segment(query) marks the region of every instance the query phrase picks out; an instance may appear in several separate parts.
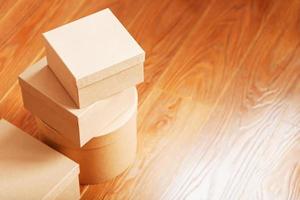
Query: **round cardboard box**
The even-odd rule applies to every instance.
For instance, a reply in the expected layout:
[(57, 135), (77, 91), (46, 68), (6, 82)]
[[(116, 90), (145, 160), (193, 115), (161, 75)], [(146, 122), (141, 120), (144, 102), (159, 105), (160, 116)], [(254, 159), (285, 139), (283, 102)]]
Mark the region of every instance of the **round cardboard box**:
[[(47, 135), (49, 135), (49, 131), (55, 131), (48, 126), (44, 123), (40, 121), (38, 126), (44, 126), (43, 129), (50, 129), (47, 134), (43, 133), (40, 134), (42, 140), (47, 144), (53, 148), (67, 156), (76, 162), (80, 164), (80, 174), (79, 176), (81, 184), (96, 184), (106, 180), (112, 179), (126, 170), (135, 159), (137, 142), (136, 133), (136, 114), (134, 114), (128, 122), (118, 129), (110, 133), (110, 138), (104, 138), (108, 135), (100, 136), (94, 139), (92, 148), (86, 148), (90, 146), (88, 145), (81, 148), (73, 148), (65, 147), (61, 145), (50, 139)], [(97, 140), (99, 144), (97, 146)]]

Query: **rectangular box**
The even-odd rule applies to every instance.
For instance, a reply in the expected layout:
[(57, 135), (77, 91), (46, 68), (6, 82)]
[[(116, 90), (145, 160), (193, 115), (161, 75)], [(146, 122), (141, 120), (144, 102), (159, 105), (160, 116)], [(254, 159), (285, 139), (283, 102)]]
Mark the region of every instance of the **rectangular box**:
[(143, 73), (143, 63), (145, 59), (145, 53), (143, 50), (109, 9), (98, 12), (70, 23), (49, 31), (43, 34), (49, 66), (54, 73), (75, 102), (78, 107), (81, 108), (89, 105), (100, 99), (108, 97), (127, 88), (132, 87), (139, 83), (143, 82), (144, 78)]
[(79, 172), (79, 168), (78, 164), (27, 134), (4, 120), (0, 120), (0, 128), (1, 132), (0, 137), (0, 144), (1, 148), (0, 153), (1, 160), (0, 169), (0, 199), (24, 199), (37, 200), (44, 199), (51, 200), (57, 199), (72, 200), (81, 198), (80, 197), (78, 176)]
[(132, 104), (137, 105), (137, 92), (135, 87), (129, 88), (108, 98), (98, 101), (87, 107), (81, 109), (77, 109), (74, 103), (47, 65), (47, 60), (44, 58), (24, 71), (19, 77), (23, 99), (24, 107), (55, 129), (59, 132), (64, 134), (64, 136), (69, 142), (78, 147), (82, 146), (92, 138), (100, 133), (114, 120), (128, 109)]

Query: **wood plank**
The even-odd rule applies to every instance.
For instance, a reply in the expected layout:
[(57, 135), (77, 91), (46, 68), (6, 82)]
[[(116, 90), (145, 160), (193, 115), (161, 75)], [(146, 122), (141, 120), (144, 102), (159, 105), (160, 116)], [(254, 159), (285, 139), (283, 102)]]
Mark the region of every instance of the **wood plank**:
[[(278, 126), (272, 136), (268, 141), (268, 149), (266, 149), (262, 156), (255, 173), (257, 175), (249, 179), (249, 187), (245, 190), (243, 192), (241, 199), (256, 199), (254, 198), (263, 199), (300, 199), (299, 191), (300, 175), (299, 155), (300, 153), (300, 129), (288, 123), (282, 122)], [(269, 159), (271, 155), (272, 159)], [(263, 163), (263, 166), (260, 164)]]
[[(287, 101), (288, 107), (285, 113), (284, 120), (286, 122), (294, 125), (300, 127), (300, 102), (300, 76), (298, 76), (296, 84), (295, 82), (289, 93), (289, 97)], [(297, 63), (298, 68), (296, 73), (300, 74), (300, 64)]]
[[(146, 1), (142, 0), (106, 1), (75, 1), (67, 4), (59, 1), (47, 2), (39, 1), (37, 13), (30, 13), (30, 8), (24, 7), (24, 13), (18, 17), (21, 8), (24, 4), (19, 0), (17, 5), (5, 19), (8, 32), (2, 34), (7, 39), (0, 48), (1, 74), (0, 95), (3, 99), (0, 103), (0, 116), (11, 121), (22, 129), (34, 134), (35, 128), (31, 115), (23, 109), (18, 85), (15, 81), (18, 73), (43, 54), (42, 46), (36, 38), (44, 30), (109, 6), (119, 19), (128, 27), (129, 31), (140, 43), (147, 53), (145, 68), (145, 83), (138, 87), (140, 96), (139, 113), (139, 138), (138, 158), (133, 166), (116, 179), (95, 186), (81, 187), (83, 199), (180, 199), (184, 198), (211, 199), (299, 199), (299, 182), (300, 178), (299, 163), (299, 132), (297, 126), (299, 122), (299, 27), (300, 1), (262, 1), (258, 0), (210, 1), (186, 1), (178, 0)], [(7, 4), (0, 4), (0, 16), (4, 16), (11, 4), (10, 0)], [(19, 22), (18, 31), (14, 32), (9, 19), (15, 19)], [(47, 6), (50, 12), (43, 17)]]
[[(286, 24), (275, 18), (286, 12), (292, 15), (285, 21), (292, 22), (295, 17), (291, 14), (296, 14), (298, 9), (294, 5), (293, 9), (282, 9), (281, 13), (277, 12), (270, 19), (275, 21), (264, 29), (253, 50), (249, 53), (248, 57), (229, 88), (219, 102), (220, 110), (215, 111), (205, 125), (199, 130), (198, 137), (190, 137), (189, 145), (195, 147), (182, 162), (191, 164), (187, 167), (183, 164), (173, 183), (165, 193), (162, 199), (191, 199), (195, 198), (204, 199), (254, 199), (274, 199), (268, 195), (264, 198), (259, 195), (268, 191), (260, 184), (267, 184), (265, 178), (272, 176), (274, 162), (283, 170), (286, 161), (291, 155), (295, 156), (299, 147), (299, 132), (287, 132), (279, 130), (285, 111), (289, 92), (297, 80), (297, 75), (295, 71), (298, 67), (295, 63), (299, 56), (299, 49), (297, 45), (299, 38), (289, 43), (292, 38), (287, 35), (294, 32), (295, 24)], [(297, 188), (299, 177), (292, 171), (285, 170), (285, 177), (294, 177), (293, 182), (289, 182), (290, 189)], [(272, 184), (276, 191), (280, 190), (280, 181)], [(298, 167), (300, 162), (298, 157), (293, 157), (295, 167)], [(286, 34), (282, 34), (280, 26), (285, 26)], [(280, 191), (279, 199), (287, 199), (280, 197), (288, 195)], [(297, 199), (299, 194), (294, 194), (288, 199)], [(286, 134), (291, 134), (292, 138), (286, 138)], [(280, 149), (289, 142), (285, 149)], [(261, 52), (256, 50), (261, 48)]]
[(280, 4), (261, 3), (260, 1), (247, 2), (243, 1), (217, 1), (209, 5), (205, 13), (196, 23), (187, 40), (183, 43), (181, 48), (177, 51), (168, 67), (159, 80), (158, 86), (167, 91), (171, 91), (180, 95), (192, 98), (199, 101), (209, 103), (214, 102), (216, 96), (228, 85), (230, 81), (242, 64), (259, 36), (262, 29), (268, 21), (269, 16), (279, 8)]
[[(141, 45), (146, 52), (146, 60), (144, 68), (145, 73), (144, 83), (138, 86), (139, 92), (139, 102), (141, 105), (162, 74), (168, 67), (173, 57), (181, 47), (183, 42), (187, 39), (197, 20), (204, 15), (210, 4), (211, 0), (200, 1), (198, 2), (177, 0), (173, 1), (164, 0), (162, 1), (144, 1), (141, 11), (128, 26), (130, 33), (135, 37), (137, 41), (141, 41)], [(125, 12), (126, 8), (122, 10), (129, 16), (131, 11)]]
[[(286, 106), (286, 98), (290, 89), (297, 79), (294, 73), (297, 67), (290, 60), (297, 58), (295, 48), (299, 38), (289, 43), (290, 38), (289, 34), (294, 32), (294, 23), (289, 26), (281, 21), (276, 21), (276, 16), (284, 16), (288, 13), (295, 13), (297, 9), (284, 9), (280, 12), (277, 11), (283, 7), (278, 3), (267, 18), (274, 23), (269, 25), (265, 22), (260, 34), (254, 41), (253, 47), (241, 62), (236, 75), (228, 88), (217, 102), (217, 107), (212, 111), (208, 98), (197, 98), (196, 92), (184, 93), (185, 89), (189, 89), (194, 86), (186, 84), (184, 89), (175, 92), (169, 101), (180, 102), (181, 111), (172, 116), (170, 109), (176, 107), (164, 102), (164, 97), (152, 92), (141, 106), (141, 122), (139, 132), (144, 141), (140, 141), (140, 151), (146, 157), (139, 157), (138, 162), (143, 161), (140, 168), (135, 166), (124, 175), (113, 182), (97, 186), (91, 186), (82, 198), (109, 199), (117, 198), (124, 199), (155, 199), (159, 198), (164, 199), (241, 199), (244, 190), (249, 192), (255, 187), (255, 195), (266, 191), (257, 186), (257, 182), (261, 181), (260, 173), (264, 176), (273, 169), (273, 163), (278, 162), (281, 169), (289, 155), (296, 155), (294, 148), (284, 146), (285, 144), (290, 142), (292, 147), (299, 144), (299, 136), (298, 132), (289, 133), (294, 136), (288, 139), (283, 136), (287, 133), (279, 129)], [(152, 116), (150, 121), (143, 118), (144, 109), (147, 110), (152, 106), (147, 116)], [(291, 188), (297, 187), (298, 177), (294, 177), (295, 182), (291, 183)], [(268, 156), (281, 150), (279, 155), (267, 160)], [(164, 88), (170, 96), (174, 88)], [(286, 34), (282, 34), (281, 30), (282, 26), (287, 27)], [(278, 37), (287, 38), (278, 43)], [(200, 103), (195, 107), (194, 97)], [(158, 105), (163, 106), (158, 111), (154, 108)], [(285, 149), (275, 149), (282, 144)], [(286, 21), (292, 22), (293, 14)], [(256, 50), (263, 49), (265, 54)], [(183, 78), (182, 73), (176, 77)], [(295, 158), (295, 164), (300, 161)], [(269, 29), (274, 26), (278, 29)], [(271, 41), (265, 44), (266, 39)], [(280, 184), (275, 186), (280, 189)], [(187, 100), (175, 100), (182, 98)], [(295, 195), (292, 199), (298, 199)], [(220, 93), (220, 89), (215, 91)], [(211, 99), (215, 99), (216, 95)]]

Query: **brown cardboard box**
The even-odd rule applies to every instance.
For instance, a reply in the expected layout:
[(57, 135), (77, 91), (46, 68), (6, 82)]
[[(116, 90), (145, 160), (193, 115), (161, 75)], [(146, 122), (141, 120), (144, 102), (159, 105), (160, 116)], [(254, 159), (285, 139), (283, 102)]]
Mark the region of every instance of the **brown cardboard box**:
[[(133, 104), (137, 105), (137, 93), (136, 88), (132, 87), (105, 99), (98, 101), (87, 107), (81, 109), (77, 109), (74, 103), (50, 69), (48, 68), (46, 59), (44, 58), (24, 71), (19, 77), (20, 86), (21, 85), (24, 107), (60, 133), (67, 139), (69, 143), (78, 147), (82, 146), (95, 136), (100, 136), (99, 133), (103, 133), (103, 130), (108, 126), (119, 116), (128, 110)], [(92, 90), (91, 93), (95, 93)]]
[(127, 88), (132, 87), (143, 81), (143, 63), (145, 59), (145, 53), (143, 50), (109, 9), (106, 9), (62, 26), (49, 31), (43, 34), (49, 66), (54, 73), (68, 92), (79, 108), (87, 106), (99, 100), (110, 96)]
[(45, 199), (49, 200), (56, 199), (72, 200), (81, 198), (80, 197), (78, 178), (79, 169), (78, 164), (61, 154), (45, 145), (31, 136), (4, 120), (0, 120), (0, 128), (1, 132), (0, 137), (0, 199), (12, 199), (35, 200)]
[[(73, 148), (69, 146), (67, 147), (62, 144), (65, 140), (57, 135), (61, 135), (52, 128), (36, 117), (37, 124), (39, 128), (42, 141), (70, 158), (80, 164), (80, 184), (96, 184), (115, 177), (120, 174), (129, 167), (129, 166), (135, 159), (137, 142), (136, 135), (136, 110), (131, 111), (114, 122), (109, 128), (105, 130), (105, 136), (101, 133), (99, 137), (95, 137), (84, 146), (80, 148)], [(53, 135), (56, 135), (54, 138)]]

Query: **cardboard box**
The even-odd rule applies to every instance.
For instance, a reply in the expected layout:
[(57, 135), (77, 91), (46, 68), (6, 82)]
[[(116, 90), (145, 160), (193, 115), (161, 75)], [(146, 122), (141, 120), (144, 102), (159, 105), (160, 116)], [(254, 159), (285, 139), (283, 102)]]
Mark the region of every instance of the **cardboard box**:
[[(109, 134), (112, 132), (118, 129), (127, 123), (127, 122), (137, 110), (137, 99), (136, 101), (132, 101), (132, 104), (127, 108), (125, 112), (122, 113), (113, 120), (109, 125), (96, 135), (84, 145), (83, 144), (82, 149), (87, 149), (98, 148), (99, 146), (103, 146), (107, 144), (110, 144), (112, 140), (113, 141), (117, 140), (119, 138), (120, 134)], [(43, 135), (47, 135), (47, 138), (62, 146), (67, 147), (74, 149), (79, 147), (69, 142), (69, 140), (64, 136), (65, 134), (60, 133), (48, 124), (37, 117), (35, 117), (37, 126), (39, 128), (39, 132), (43, 134)], [(99, 137), (99, 136), (103, 136), (104, 137)]]
[(104, 130), (105, 134), (99, 133), (100, 136), (94, 138), (81, 148), (75, 148), (64, 146), (62, 141), (51, 135), (61, 135), (52, 128), (41, 120), (37, 118), (36, 119), (40, 132), (41, 140), (47, 144), (70, 158), (80, 164), (80, 184), (96, 184), (113, 178), (120, 174), (127, 169), (134, 160), (136, 155), (137, 138), (136, 137), (136, 108), (134, 112), (130, 111), (125, 115), (111, 124), (110, 128)]
[(58, 132), (63, 134), (66, 139), (73, 145), (80, 147), (82, 146), (92, 138), (100, 133), (120, 115), (128, 110), (133, 104), (137, 106), (137, 91), (135, 87), (129, 88), (108, 98), (98, 101), (91, 105), (85, 108), (77, 109), (76, 106), (62, 86), (47, 65), (47, 60), (44, 58), (24, 71), (19, 77), (19, 82), (21, 87), (24, 107), (35, 115), (48, 124)]
[(43, 34), (49, 66), (54, 73), (68, 92), (79, 108), (87, 106), (99, 100), (110, 96), (127, 88), (132, 87), (143, 81), (143, 63), (145, 59), (145, 53), (143, 50), (109, 9), (106, 9), (49, 31)]
[(0, 137), (0, 147), (1, 145), (0, 156), (1, 160), (0, 165), (0, 199), (21, 199), (36, 200), (45, 199), (49, 200), (56, 199), (72, 200), (81, 198), (80, 197), (78, 178), (79, 170), (78, 164), (61, 154), (9, 123), (4, 120), (0, 120), (0, 128), (1, 132)]

